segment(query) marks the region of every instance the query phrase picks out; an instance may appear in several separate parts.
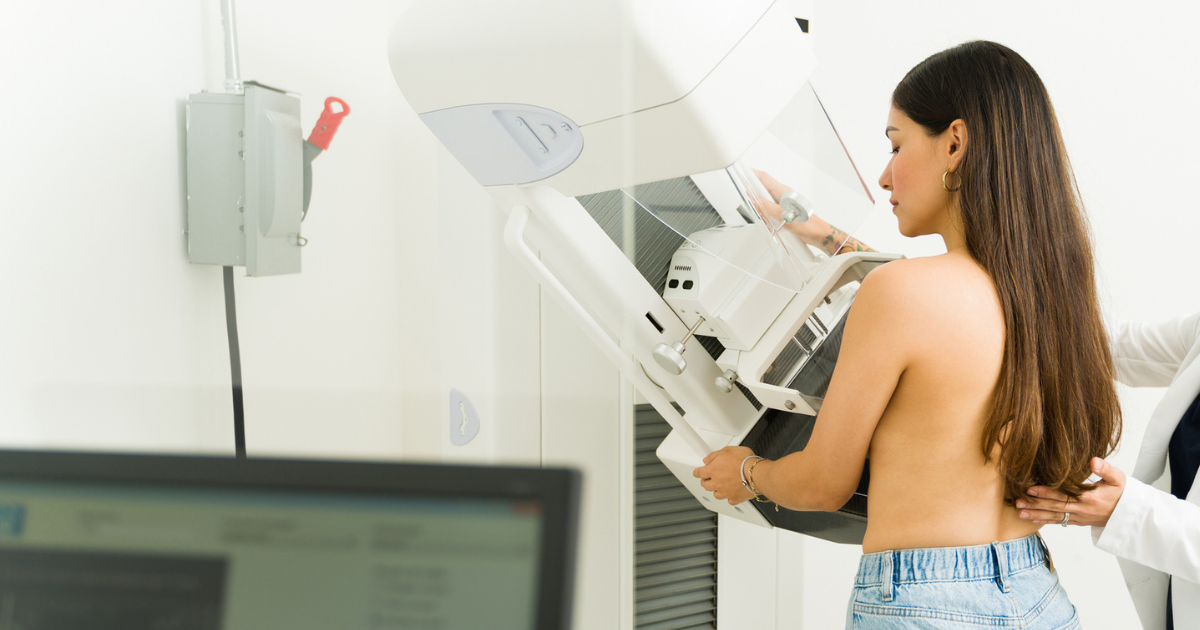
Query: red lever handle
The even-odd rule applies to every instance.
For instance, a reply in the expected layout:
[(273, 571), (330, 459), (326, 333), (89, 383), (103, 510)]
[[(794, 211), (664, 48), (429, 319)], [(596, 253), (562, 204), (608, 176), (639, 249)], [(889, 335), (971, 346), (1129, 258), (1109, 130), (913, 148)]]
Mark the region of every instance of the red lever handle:
[[(327, 150), (343, 118), (350, 113), (350, 108), (342, 99), (331, 96), (324, 101), (324, 109), (307, 141), (323, 150)], [(338, 105), (337, 111), (333, 108)]]

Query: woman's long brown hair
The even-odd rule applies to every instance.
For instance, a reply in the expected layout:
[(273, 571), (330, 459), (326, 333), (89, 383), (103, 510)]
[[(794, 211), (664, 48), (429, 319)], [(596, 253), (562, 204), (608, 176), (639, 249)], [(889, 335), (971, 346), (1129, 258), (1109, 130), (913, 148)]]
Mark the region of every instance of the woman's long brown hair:
[(1121, 432), (1121, 412), (1113, 381), (1114, 368), (1098, 302), (1089, 230), (1048, 92), (1033, 68), (1014, 51), (993, 42), (975, 41), (937, 53), (915, 66), (895, 88), (892, 104), (932, 135), (943, 133), (954, 120), (963, 119), (968, 133), (961, 167), (947, 178), (951, 187), (958, 183), (958, 203), (967, 249), (991, 277), (1002, 305), (1006, 329), (1003, 361), (981, 447), (985, 457), (997, 456), (1009, 500), (1023, 495), (1031, 485), (1047, 485), (1075, 498), (1086, 489), (1091, 457), (1106, 457), (1115, 447)]

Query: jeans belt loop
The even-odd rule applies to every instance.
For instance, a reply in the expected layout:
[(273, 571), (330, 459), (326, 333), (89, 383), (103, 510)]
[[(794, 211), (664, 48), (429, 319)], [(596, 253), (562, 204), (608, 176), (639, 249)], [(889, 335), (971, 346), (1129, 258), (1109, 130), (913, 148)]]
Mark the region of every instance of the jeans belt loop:
[(883, 557), (883, 564), (881, 580), (882, 598), (884, 602), (891, 602), (893, 598), (894, 567), (894, 556), (896, 552), (892, 551), (887, 551)]
[(1008, 555), (999, 542), (993, 542), (991, 545), (997, 568), (997, 578), (999, 586), (1004, 593), (1011, 593), (1011, 588), (1009, 581), (1009, 570)]

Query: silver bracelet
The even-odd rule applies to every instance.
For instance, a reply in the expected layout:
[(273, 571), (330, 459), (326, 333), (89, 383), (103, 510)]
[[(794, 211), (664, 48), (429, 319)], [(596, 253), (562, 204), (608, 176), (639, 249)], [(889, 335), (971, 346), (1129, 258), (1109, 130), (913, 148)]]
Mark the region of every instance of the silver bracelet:
[(748, 461), (752, 459), (766, 459), (756, 455), (751, 455), (745, 458), (744, 458), (739, 467), (739, 474), (741, 478), (741, 482), (744, 487), (753, 494), (755, 494), (745, 476), (745, 466)]

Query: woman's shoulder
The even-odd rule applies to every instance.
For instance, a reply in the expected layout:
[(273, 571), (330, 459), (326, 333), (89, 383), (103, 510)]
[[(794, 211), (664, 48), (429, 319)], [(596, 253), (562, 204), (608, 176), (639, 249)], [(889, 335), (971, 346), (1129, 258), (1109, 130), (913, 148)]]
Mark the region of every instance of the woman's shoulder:
[(879, 310), (891, 318), (905, 320), (911, 325), (920, 322), (924, 328), (930, 324), (949, 325), (956, 321), (978, 321), (980, 317), (998, 314), (999, 304), (994, 285), (987, 273), (973, 260), (965, 256), (943, 255), (937, 256), (897, 260), (878, 267), (867, 275), (856, 298), (879, 306)]
[(886, 294), (926, 296), (939, 294), (969, 292), (984, 290), (994, 293), (994, 286), (989, 276), (977, 262), (966, 256), (946, 254), (945, 255), (896, 260), (877, 267), (867, 275), (862, 285), (869, 291)]
[(884, 264), (876, 268), (870, 275), (880, 274), (895, 279), (909, 279), (919, 277), (926, 279), (944, 277), (986, 277), (986, 272), (976, 260), (968, 255), (959, 253), (949, 253), (940, 255), (898, 259)]

